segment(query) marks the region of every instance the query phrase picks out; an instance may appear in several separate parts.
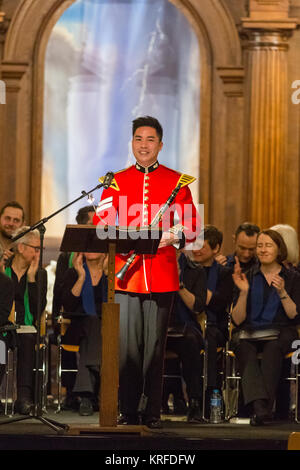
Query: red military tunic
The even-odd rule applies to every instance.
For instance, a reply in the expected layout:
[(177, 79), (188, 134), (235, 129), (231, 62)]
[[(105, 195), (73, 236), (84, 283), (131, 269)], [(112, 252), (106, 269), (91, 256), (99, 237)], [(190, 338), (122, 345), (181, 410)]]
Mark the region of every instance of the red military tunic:
[[(94, 217), (93, 221), (94, 225), (100, 224), (116, 225), (116, 213), (118, 217), (117, 226), (148, 226), (151, 222), (161, 206), (166, 202), (178, 183), (181, 174), (156, 162), (150, 168), (144, 168), (137, 164), (115, 174), (115, 184), (104, 190), (101, 198), (100, 209)], [(176, 291), (179, 287), (179, 280), (175, 248), (171, 246), (159, 248), (155, 255), (137, 255), (134, 261), (128, 270), (123, 280), (115, 279), (115, 290), (145, 294)], [(194, 241), (200, 230), (200, 218), (193, 203), (189, 187), (184, 185), (179, 191), (173, 203), (176, 205), (180, 223), (184, 228), (184, 234), (187, 242)], [(174, 225), (174, 211), (168, 210), (164, 215), (159, 225), (165, 231)], [(116, 273), (123, 267), (129, 255), (116, 254), (115, 267)]]

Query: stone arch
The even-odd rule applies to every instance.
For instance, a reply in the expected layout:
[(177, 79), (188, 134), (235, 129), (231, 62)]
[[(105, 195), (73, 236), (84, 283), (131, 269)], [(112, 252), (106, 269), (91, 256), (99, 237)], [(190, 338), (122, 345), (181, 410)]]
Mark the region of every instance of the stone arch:
[[(16, 9), (6, 34), (1, 69), (2, 76), (7, 84), (7, 108), (5, 113), (0, 113), (3, 131), (10, 133), (9, 138), (4, 140), (1, 152), (7, 152), (9, 144), (14, 140), (13, 158), (15, 168), (23, 168), (24, 179), (15, 181), (14, 195), (13, 189), (4, 186), (5, 198), (12, 196), (26, 201), (29, 217), (32, 221), (40, 218), (41, 173), (43, 128), (43, 88), (45, 51), (49, 36), (56, 21), (75, 0), (44, 0), (40, 3), (33, 0), (21, 0)], [(201, 0), (201, 4), (196, 0), (169, 0), (187, 17), (195, 31), (199, 40), (201, 63), (201, 115), (200, 156), (200, 201), (206, 205), (206, 217), (213, 221), (216, 211), (212, 196), (213, 181), (219, 177), (212, 171), (213, 165), (224, 158), (215, 147), (215, 136), (225, 150), (229, 137), (228, 132), (233, 132), (222, 124), (220, 114), (231, 113), (240, 119), (242, 110), (241, 104), (243, 76), (241, 44), (234, 21), (223, 0)], [(28, 152), (21, 146), (20, 135), (28, 146)], [(240, 155), (241, 145), (237, 142), (236, 149), (230, 149)], [(15, 124), (14, 134), (7, 128), (10, 122)], [(218, 197), (225, 199), (221, 189)], [(6, 120), (9, 112), (10, 119)]]

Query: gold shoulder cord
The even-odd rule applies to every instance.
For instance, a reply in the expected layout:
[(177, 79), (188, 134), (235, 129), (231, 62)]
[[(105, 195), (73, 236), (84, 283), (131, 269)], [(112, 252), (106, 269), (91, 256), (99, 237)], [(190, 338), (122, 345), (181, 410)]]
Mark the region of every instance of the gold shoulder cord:
[(186, 174), (181, 174), (179, 179), (176, 184), (176, 187), (180, 184), (181, 187), (183, 187), (190, 184), (196, 180), (196, 178)]

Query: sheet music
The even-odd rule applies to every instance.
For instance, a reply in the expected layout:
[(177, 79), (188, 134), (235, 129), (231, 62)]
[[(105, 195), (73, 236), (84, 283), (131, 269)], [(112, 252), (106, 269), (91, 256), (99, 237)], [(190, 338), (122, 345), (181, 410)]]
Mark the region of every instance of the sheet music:
[(28, 333), (35, 333), (37, 332), (36, 328), (32, 325), (22, 325), (15, 331), (19, 334)]

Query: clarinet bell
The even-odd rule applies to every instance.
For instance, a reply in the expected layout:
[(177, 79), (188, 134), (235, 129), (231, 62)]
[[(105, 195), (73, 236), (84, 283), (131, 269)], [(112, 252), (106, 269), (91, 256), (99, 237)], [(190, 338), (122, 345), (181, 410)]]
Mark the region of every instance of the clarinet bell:
[(124, 265), (118, 273), (116, 273), (116, 277), (120, 280), (123, 280), (129, 267), (129, 265), (130, 264), (126, 263)]
[(134, 252), (127, 260), (123, 267), (116, 275), (117, 278), (121, 280), (123, 280), (127, 271), (129, 267), (133, 262), (136, 256), (136, 255)]

